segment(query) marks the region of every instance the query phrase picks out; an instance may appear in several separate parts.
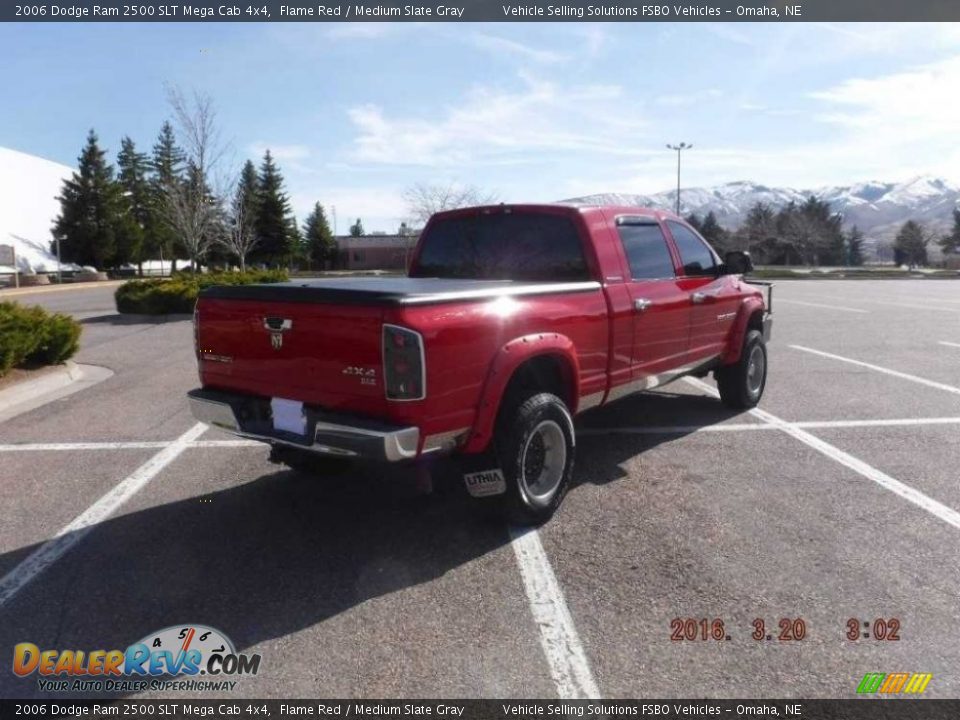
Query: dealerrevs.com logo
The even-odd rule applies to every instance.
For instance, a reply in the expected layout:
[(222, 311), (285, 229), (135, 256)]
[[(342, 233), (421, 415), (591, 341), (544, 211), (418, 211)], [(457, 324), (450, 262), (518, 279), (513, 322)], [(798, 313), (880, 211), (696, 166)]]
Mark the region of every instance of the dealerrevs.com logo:
[(42, 649), (29, 641), (14, 646), (13, 672), (22, 679), (37, 674), (38, 690), (48, 692), (137, 692), (148, 690), (231, 691), (237, 686), (236, 677), (258, 674), (261, 655), (237, 653), (231, 640), (220, 631), (203, 625), (189, 624), (169, 627), (147, 636), (123, 650), (106, 650)]

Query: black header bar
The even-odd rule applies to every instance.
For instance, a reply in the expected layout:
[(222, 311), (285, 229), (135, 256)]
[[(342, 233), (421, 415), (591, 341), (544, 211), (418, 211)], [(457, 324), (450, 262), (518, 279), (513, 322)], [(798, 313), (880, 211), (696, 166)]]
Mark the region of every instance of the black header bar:
[(414, 0), (389, 0), (348, 3), (330, 0), (247, 0), (228, 3), (210, 0), (195, 0), (186, 3), (149, 0), (6, 0), (0, 4), (0, 22), (374, 22), (492, 22), (798, 22), (850, 21), (873, 22), (960, 21), (960, 3), (953, 0), (798, 0), (791, 2), (768, 0), (717, 0), (701, 2), (674, 2), (666, 4), (601, 0), (592, 1), (572, 0), (553, 2), (545, 0), (459, 0), (418, 2)]

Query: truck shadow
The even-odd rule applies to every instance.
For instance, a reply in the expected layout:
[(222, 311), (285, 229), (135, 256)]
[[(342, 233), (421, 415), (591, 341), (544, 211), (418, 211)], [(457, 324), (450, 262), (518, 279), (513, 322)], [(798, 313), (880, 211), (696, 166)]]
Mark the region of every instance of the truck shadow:
[(622, 464), (646, 451), (665, 443), (675, 441), (702, 428), (716, 425), (741, 415), (742, 411), (728, 409), (714, 397), (676, 393), (665, 389), (631, 396), (609, 405), (586, 412), (577, 418), (578, 445), (577, 450), (577, 466), (581, 470), (575, 473), (574, 487), (587, 483), (604, 485), (630, 476)]
[[(510, 542), (505, 527), (478, 516), (458, 482), (440, 483), (433, 496), (410, 496), (393, 480), (373, 473), (344, 475), (327, 481), (304, 477), (291, 471), (279, 471), (212, 493), (127, 512), (102, 522), (74, 548), (0, 609), (0, 648), (9, 653), (16, 643), (29, 641), (45, 649), (123, 649), (149, 633), (175, 624), (204, 623), (224, 631), (240, 650), (317, 625), (368, 600), (429, 582)], [(687, 396), (673, 398), (660, 394), (631, 399), (583, 418), (583, 427), (613, 427), (612, 423), (662, 425), (667, 417), (682, 418), (689, 424), (718, 422), (731, 415), (713, 400)], [(620, 463), (654, 445), (678, 436), (674, 435), (627, 435), (601, 448), (600, 438), (586, 436), (580, 444), (594, 482), (609, 483), (627, 476)], [(9, 672), (0, 674), (0, 697), (41, 698), (35, 675), (21, 680)], [(38, 547), (31, 546), (0, 555), (0, 570), (8, 572)], [(57, 698), (81, 697), (85, 694), (56, 693)]]

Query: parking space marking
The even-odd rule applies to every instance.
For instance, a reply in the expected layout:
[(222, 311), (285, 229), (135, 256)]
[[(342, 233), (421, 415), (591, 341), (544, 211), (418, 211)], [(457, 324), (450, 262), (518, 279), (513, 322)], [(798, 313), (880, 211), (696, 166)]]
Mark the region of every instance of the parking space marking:
[(543, 547), (536, 529), (510, 527), (511, 542), (527, 595), (533, 618), (539, 630), (541, 644), (560, 698), (569, 699), (600, 699), (600, 692), (591, 670), (561, 589)]
[[(175, 441), (100, 442), (54, 443), (40, 443), (6, 444), (0, 445), (0, 452), (35, 452), (58, 451), (109, 450), (142, 449), (165, 448)], [(223, 448), (246, 447), (267, 447), (264, 443), (252, 440), (196, 440), (184, 444), (188, 448)]]
[(56, 536), (42, 545), (0, 580), (0, 609), (32, 580), (52, 565), (82, 539), (99, 523), (105, 519), (151, 481), (158, 474), (188, 448), (190, 443), (200, 437), (208, 428), (204, 423), (198, 423), (167, 445), (58, 532)]
[[(731, 432), (776, 430), (775, 426), (759, 423), (730, 423), (722, 425), (686, 426), (648, 426), (600, 428), (588, 428), (578, 429), (578, 435), (595, 436), (614, 434), (634, 434), (647, 435), (680, 434), (684, 435), (705, 432)], [(960, 424), (960, 417), (932, 417), (928, 418), (906, 418), (822, 421), (802, 421), (791, 423), (796, 427), (807, 429), (894, 427), (934, 425), (947, 425)]]
[[(752, 408), (749, 413), (764, 422), (768, 423), (824, 455), (907, 500), (960, 530), (960, 513), (904, 483), (888, 475), (857, 458), (822, 440), (793, 424), (759, 408)], [(698, 379), (687, 377), (685, 381), (714, 396), (719, 398), (718, 390)]]
[(960, 348), (960, 343), (956, 343), (947, 341), (939, 341), (938, 340), (939, 344), (950, 347), (956, 348)]
[(859, 366), (906, 380), (955, 394), (960, 395), (960, 387), (950, 385), (934, 381), (876, 365), (799, 345), (789, 345), (790, 348), (835, 360)]
[(817, 303), (786, 299), (778, 297), (776, 302), (812, 307), (857, 313), (869, 314), (869, 311), (855, 308)]
[[(887, 301), (864, 298), (857, 298), (837, 296), (828, 296), (818, 295), (819, 298), (830, 298), (839, 300), (844, 302), (863, 303), (890, 306), (901, 308), (942, 311), (956, 313), (960, 313), (960, 308), (946, 307), (935, 305), (927, 305), (893, 301)], [(931, 300), (937, 303), (938, 300)]]

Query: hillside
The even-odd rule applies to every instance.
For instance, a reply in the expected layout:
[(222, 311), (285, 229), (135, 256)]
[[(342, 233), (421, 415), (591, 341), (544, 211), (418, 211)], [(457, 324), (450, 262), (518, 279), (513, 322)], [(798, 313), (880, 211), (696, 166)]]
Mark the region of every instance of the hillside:
[[(778, 208), (792, 201), (801, 203), (812, 195), (829, 202), (834, 210), (842, 213), (847, 227), (856, 224), (868, 237), (867, 248), (892, 240), (901, 224), (910, 218), (919, 221), (938, 234), (948, 231), (952, 221), (952, 210), (960, 205), (960, 187), (943, 179), (921, 176), (901, 183), (873, 182), (805, 190), (770, 187), (747, 181), (732, 182), (713, 187), (681, 189), (681, 214), (696, 213), (701, 216), (713, 210), (722, 226), (733, 230), (741, 224), (750, 208), (759, 201)], [(565, 201), (581, 204), (619, 204), (674, 209), (676, 190), (649, 195), (603, 193), (576, 198)]]
[(51, 238), (50, 229), (59, 210), (59, 204), (56, 198), (60, 191), (63, 180), (71, 175), (73, 170), (66, 166), (34, 156), (6, 148), (0, 147), (0, 244), (12, 245), (16, 248), (19, 270), (24, 271), (56, 271), (56, 258), (48, 251)]

